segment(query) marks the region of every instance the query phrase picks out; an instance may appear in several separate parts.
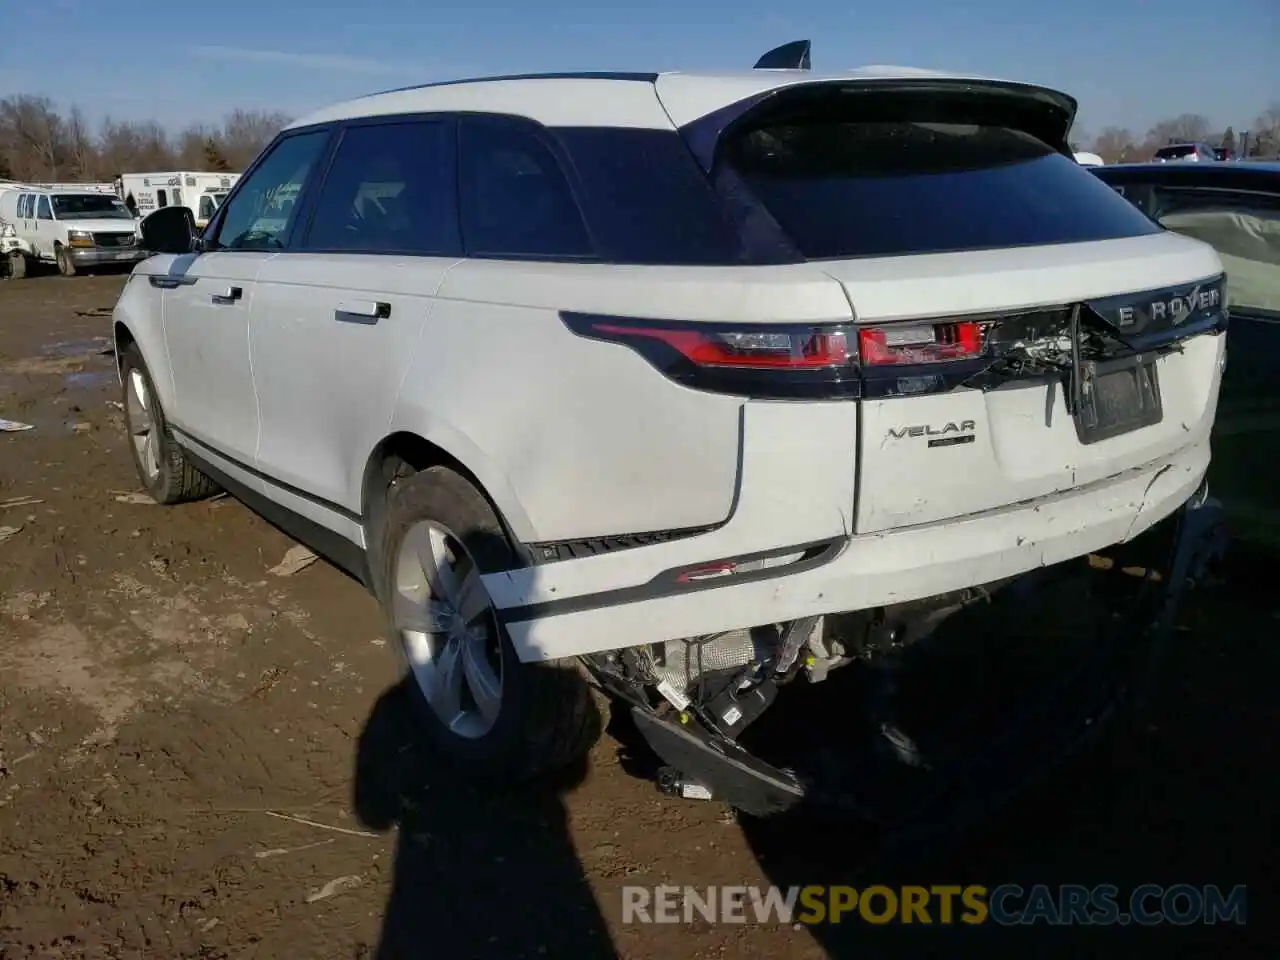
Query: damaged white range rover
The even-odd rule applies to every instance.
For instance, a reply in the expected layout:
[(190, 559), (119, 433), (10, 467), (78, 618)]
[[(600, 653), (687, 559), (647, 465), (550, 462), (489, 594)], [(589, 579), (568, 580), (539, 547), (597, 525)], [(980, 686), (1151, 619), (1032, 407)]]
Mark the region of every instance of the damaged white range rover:
[(413, 87), (340, 104), (294, 123), (264, 150), (198, 238), (176, 208), (143, 222), (150, 258), (135, 270), (113, 314), (128, 425), (138, 472), (155, 500), (173, 504), (223, 487), (362, 578), (380, 598), (406, 656), (426, 732), (468, 770), (514, 778), (566, 763), (587, 750), (594, 727), (588, 680), (628, 703), (654, 748), (687, 778), (745, 807), (776, 809), (805, 791), (795, 774), (756, 761), (737, 740), (787, 682), (812, 680), (853, 659), (856, 642), (836, 631), (834, 613), (864, 612), (877, 623), (928, 616), (963, 592), (1129, 540), (1176, 511), (1203, 483), (1226, 341), (1221, 266), (1212, 248), (1162, 229), (1073, 160), (1066, 138), (1077, 106), (1068, 95), (1036, 86), (884, 67), (817, 75), (798, 66), (727, 75), (609, 74), (510, 77)]

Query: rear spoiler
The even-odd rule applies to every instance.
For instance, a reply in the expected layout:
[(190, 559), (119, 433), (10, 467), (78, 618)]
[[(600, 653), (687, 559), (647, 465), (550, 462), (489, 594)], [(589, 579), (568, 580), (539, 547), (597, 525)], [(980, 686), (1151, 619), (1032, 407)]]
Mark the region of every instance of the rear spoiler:
[(925, 76), (890, 78), (835, 78), (785, 83), (723, 107), (681, 127), (680, 134), (704, 170), (710, 172), (719, 142), (735, 128), (793, 112), (800, 114), (827, 98), (841, 96), (893, 96), (907, 98), (927, 109), (938, 109), (941, 103), (962, 101), (989, 120), (1034, 136), (1069, 158), (1074, 156), (1067, 140), (1079, 104), (1069, 95), (1045, 87), (1004, 81)]

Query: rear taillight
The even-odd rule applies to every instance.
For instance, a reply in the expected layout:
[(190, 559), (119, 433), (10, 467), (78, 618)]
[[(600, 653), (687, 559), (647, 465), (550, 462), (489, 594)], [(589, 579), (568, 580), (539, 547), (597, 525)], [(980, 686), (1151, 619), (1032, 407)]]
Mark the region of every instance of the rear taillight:
[(850, 328), (843, 325), (730, 325), (660, 321), (564, 312), (561, 318), (574, 333), (592, 339), (625, 344), (638, 352), (670, 378), (694, 388), (773, 399), (859, 396), (860, 383)]
[(669, 378), (693, 388), (767, 399), (883, 397), (948, 390), (965, 382), (992, 361), (991, 320), (908, 321), (861, 327), (846, 324), (794, 325), (733, 325), (681, 322), (565, 312), (560, 316), (572, 332), (587, 338), (625, 345), (635, 350)]
[(860, 361), (865, 366), (916, 365), (978, 358), (984, 353), (986, 324), (974, 321), (926, 324), (904, 323), (858, 329)]

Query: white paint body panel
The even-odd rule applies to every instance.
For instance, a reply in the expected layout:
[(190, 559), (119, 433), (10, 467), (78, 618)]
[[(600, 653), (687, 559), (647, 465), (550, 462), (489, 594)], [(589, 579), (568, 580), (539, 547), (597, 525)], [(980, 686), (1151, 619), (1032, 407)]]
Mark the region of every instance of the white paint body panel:
[[(252, 466), (258, 442), (259, 419), (249, 340), (249, 320), (258, 270), (274, 254), (259, 252), (216, 252), (197, 256), (159, 256), (143, 262), (142, 269), (149, 274), (169, 274), (196, 281), (154, 293), (163, 299), (164, 333), (172, 398), (166, 414), (173, 424), (210, 447), (244, 465)], [(224, 304), (214, 303), (214, 297), (225, 295), (234, 287), (241, 291), (239, 300)], [(153, 380), (161, 374), (148, 357)]]
[[(1138, 535), (1177, 509), (1201, 483), (1210, 459), (1206, 440), (1160, 462), (1045, 501), (1020, 504), (957, 521), (852, 538), (836, 560), (804, 573), (508, 624), (519, 657), (533, 661), (705, 634), (753, 625), (912, 600), (991, 581), (1073, 558)], [(483, 578), (492, 591), (499, 591), (505, 573)], [(534, 581), (550, 569), (535, 568)]]
[[(1194, 282), (1222, 271), (1211, 247), (1166, 233), (1133, 240), (763, 267), (664, 267), (311, 253), (228, 253), (147, 260), (136, 273), (182, 273), (197, 281), (163, 293), (135, 276), (115, 311), (142, 349), (172, 420), (215, 465), (288, 510), (365, 546), (363, 482), (372, 453), (391, 435), (409, 432), (443, 449), (476, 477), (517, 539), (530, 545), (706, 527), (711, 529), (658, 543), (488, 575), (484, 580), (523, 660), (553, 658), (921, 598), (1059, 562), (1135, 535), (1174, 511), (1201, 481), (1206, 468), (1225, 338), (1206, 334), (1160, 361), (1164, 423), (1083, 448), (1061, 399), (1041, 384), (865, 401), (764, 401), (694, 390), (672, 381), (631, 348), (574, 336), (561, 312), (716, 323), (880, 323), (1030, 309)], [(594, 79), (503, 80), (403, 90), (342, 104), (305, 118), (299, 124), (407, 112), (476, 110), (528, 116), (547, 124), (669, 129), (771, 87), (823, 79), (802, 72), (762, 71), (736, 76), (664, 75), (655, 83)], [(837, 557), (798, 572), (639, 599), (644, 586), (683, 567), (822, 542), (844, 543)], [(964, 419), (980, 424), (975, 443), (935, 449), (883, 442), (889, 427)], [(872, 79), (933, 76), (895, 68), (869, 68), (851, 76)], [(233, 306), (212, 305), (210, 296), (234, 284), (244, 292)]]
[[(347, 254), (282, 254), (267, 261), (257, 279), (249, 332), (261, 424), (253, 464), (263, 473), (358, 516), (361, 510), (363, 467), (375, 444), (388, 435), (398, 394), (412, 364), (441, 279), (456, 260), (449, 258), (408, 258)], [(391, 308), (386, 319), (354, 315), (342, 307), (358, 300), (372, 307), (381, 300)]]

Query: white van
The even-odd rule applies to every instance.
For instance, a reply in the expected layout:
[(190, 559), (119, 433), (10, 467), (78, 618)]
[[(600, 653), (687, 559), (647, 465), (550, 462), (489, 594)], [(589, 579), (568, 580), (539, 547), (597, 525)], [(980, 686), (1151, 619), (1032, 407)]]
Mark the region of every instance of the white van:
[(122, 173), (117, 183), (117, 193), (135, 216), (142, 217), (167, 206), (185, 206), (193, 212), (197, 227), (203, 228), (238, 179), (240, 174), (226, 173), (171, 172), (167, 173)]
[(9, 225), (16, 241), (9, 255), (11, 275), (16, 278), (25, 275), (32, 260), (55, 263), (65, 277), (85, 270), (106, 266), (131, 266), (149, 255), (139, 244), (138, 231), (133, 217), (120, 199), (108, 194), (75, 190), (49, 190), (27, 187), (0, 192), (0, 219)]

